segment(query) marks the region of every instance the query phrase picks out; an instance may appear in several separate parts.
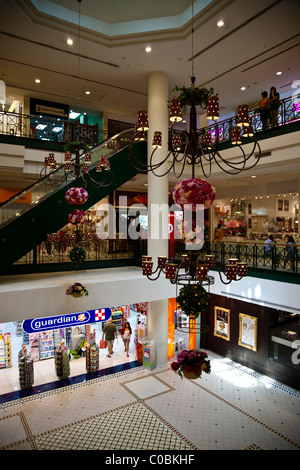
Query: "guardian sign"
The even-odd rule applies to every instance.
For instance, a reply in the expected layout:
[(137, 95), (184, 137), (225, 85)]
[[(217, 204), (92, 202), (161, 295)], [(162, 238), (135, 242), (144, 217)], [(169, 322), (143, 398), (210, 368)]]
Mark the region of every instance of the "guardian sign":
[(33, 333), (74, 326), (81, 326), (85, 324), (107, 321), (111, 316), (111, 308), (103, 308), (101, 309), (89, 310), (77, 313), (73, 313), (64, 315), (37, 318), (33, 319), (24, 320), (22, 325), (23, 329), (26, 333)]

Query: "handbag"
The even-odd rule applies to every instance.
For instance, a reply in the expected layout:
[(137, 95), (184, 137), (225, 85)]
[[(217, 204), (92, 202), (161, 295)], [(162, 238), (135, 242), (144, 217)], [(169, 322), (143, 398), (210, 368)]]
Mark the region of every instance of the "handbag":
[(105, 349), (107, 347), (107, 343), (106, 340), (102, 339), (100, 341), (100, 346), (99, 344), (100, 349)]

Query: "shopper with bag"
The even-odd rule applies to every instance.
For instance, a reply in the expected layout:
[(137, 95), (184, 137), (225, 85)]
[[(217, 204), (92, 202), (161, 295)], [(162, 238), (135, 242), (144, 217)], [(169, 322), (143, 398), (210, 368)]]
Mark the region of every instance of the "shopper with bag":
[(111, 357), (111, 355), (113, 352), (113, 346), (115, 337), (117, 340), (117, 336), (118, 332), (115, 324), (113, 322), (112, 324), (112, 319), (110, 318), (105, 325), (102, 331), (102, 340), (104, 340), (104, 336), (105, 334), (105, 339), (107, 343), (108, 353), (107, 357)]
[(123, 341), (125, 350), (127, 354), (127, 357), (129, 357), (129, 345), (132, 333), (131, 327), (129, 322), (125, 322), (125, 325), (120, 331)]

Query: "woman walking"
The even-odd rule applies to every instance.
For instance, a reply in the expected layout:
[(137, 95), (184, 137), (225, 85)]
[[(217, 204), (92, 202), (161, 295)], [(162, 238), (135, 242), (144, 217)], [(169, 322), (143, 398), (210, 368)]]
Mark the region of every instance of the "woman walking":
[(125, 322), (125, 326), (122, 328), (120, 332), (124, 343), (124, 347), (127, 354), (127, 357), (129, 357), (129, 345), (132, 333), (131, 327), (129, 322)]

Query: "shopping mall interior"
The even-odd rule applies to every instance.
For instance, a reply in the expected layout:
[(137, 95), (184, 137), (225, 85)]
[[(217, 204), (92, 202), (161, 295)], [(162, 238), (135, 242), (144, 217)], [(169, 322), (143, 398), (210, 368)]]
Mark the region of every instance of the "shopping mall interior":
[(0, 54), (0, 439), (0, 450), (100, 450), (104, 463), (112, 463), (109, 458), (143, 456), (151, 464), (170, 464), (164, 456), (177, 454), (197, 466), (198, 450), (300, 450), (300, 314), (299, 301), (300, 267), (299, 211), (300, 195), (300, 132), (299, 1), (295, 0), (190, 0), (140, 2), (135, 0), (0, 0), (2, 50)]

